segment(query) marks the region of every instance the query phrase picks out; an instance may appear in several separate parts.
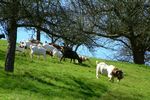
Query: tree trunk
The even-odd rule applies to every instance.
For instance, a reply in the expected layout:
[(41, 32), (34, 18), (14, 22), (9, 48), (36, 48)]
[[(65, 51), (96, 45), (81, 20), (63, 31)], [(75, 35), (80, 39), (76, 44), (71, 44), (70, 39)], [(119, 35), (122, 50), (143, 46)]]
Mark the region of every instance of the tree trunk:
[(145, 59), (144, 55), (144, 51), (141, 45), (137, 43), (134, 41), (135, 42), (131, 42), (132, 49), (133, 55), (133, 60), (135, 64), (145, 64), (144, 58)]
[(15, 19), (14, 19), (10, 20), (10, 22), (8, 24), (8, 30), (7, 28), (8, 36), (8, 49), (5, 62), (5, 71), (9, 72), (13, 72), (14, 71), (14, 67), (15, 55), (16, 44), (17, 34), (17, 24), (15, 23), (17, 23)]
[(144, 57), (144, 55), (143, 51), (134, 50), (133, 53), (133, 57), (135, 65), (136, 64), (145, 64)]
[(40, 30), (38, 28), (37, 31), (36, 39), (40, 41)]

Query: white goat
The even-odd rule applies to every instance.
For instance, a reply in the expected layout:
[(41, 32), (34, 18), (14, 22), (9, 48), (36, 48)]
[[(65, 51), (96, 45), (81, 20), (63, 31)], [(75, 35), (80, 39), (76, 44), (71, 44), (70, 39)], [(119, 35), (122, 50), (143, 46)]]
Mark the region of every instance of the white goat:
[(25, 52), (25, 48), (20, 46), (16, 46), (16, 51), (23, 52)]
[(53, 56), (59, 57), (57, 58), (61, 58), (63, 55), (59, 50), (55, 48), (55, 50), (54, 48), (52, 52)]
[(23, 47), (30, 48), (31, 43), (32, 45), (31, 41), (27, 40), (28, 41), (20, 41), (20, 46)]
[(83, 62), (88, 60), (89, 62), (89, 58), (85, 56), (79, 55), (79, 57), (82, 61)]
[(31, 53), (31, 58), (33, 58), (33, 54), (41, 56), (39, 55), (43, 55), (44, 59), (46, 59), (46, 49), (40, 46), (30, 45)]
[(52, 52), (52, 55), (57, 57), (60, 58), (62, 57), (62, 53), (56, 48), (53, 46), (46, 43), (44, 45), (43, 43), (43, 47), (47, 50), (45, 51), (48, 51)]
[(119, 81), (123, 78), (123, 74), (122, 70), (120, 70), (114, 66), (112, 65), (107, 65), (106, 63), (102, 62), (98, 63), (100, 62), (96, 61), (96, 77), (99, 78), (99, 73), (103, 74), (108, 76), (110, 81), (114, 81), (115, 76), (118, 80)]
[(44, 43), (43, 46), (46, 50), (47, 51), (54, 52), (52, 51), (56, 48), (55, 47), (46, 43)]

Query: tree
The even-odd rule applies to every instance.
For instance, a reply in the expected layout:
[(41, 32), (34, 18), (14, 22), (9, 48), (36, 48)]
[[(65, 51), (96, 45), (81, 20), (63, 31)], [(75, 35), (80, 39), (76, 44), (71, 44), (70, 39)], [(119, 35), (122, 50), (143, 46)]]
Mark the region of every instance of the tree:
[(33, 5), (34, 1), (30, 0), (30, 3), (29, 1), (19, 0), (1, 0), (0, 3), (0, 21), (1, 25), (4, 29), (8, 37), (8, 49), (5, 62), (5, 71), (12, 72), (14, 71), (15, 54), (16, 45), (17, 33), (18, 24), (24, 23), (25, 22), (31, 17), (29, 13), (26, 9), (28, 8), (28, 9), (32, 10), (32, 3)]
[[(100, 0), (102, 1), (97, 0), (89, 1), (79, 0), (82, 5), (84, 13), (85, 13), (90, 16), (88, 20), (91, 25), (93, 29), (94, 30), (89, 30), (81, 29), (87, 34), (94, 34), (98, 36), (105, 37), (109, 38), (114, 39), (117, 41), (120, 41), (125, 45), (131, 49), (133, 55), (133, 59), (134, 63), (139, 64), (143, 64), (145, 63), (145, 59), (144, 55), (146, 51), (149, 51), (150, 45), (149, 46), (150, 40), (150, 16), (150, 8), (148, 7), (145, 8), (145, 1), (139, 0), (133, 0), (135, 1), (127, 0), (121, 0), (123, 1), (117, 0)], [(121, 39), (118, 37), (124, 37), (130, 41), (127, 43), (125, 42)]]
[(85, 28), (86, 25), (87, 27), (89, 23), (86, 22), (86, 17), (88, 17), (88, 15), (85, 15), (82, 10), (79, 9), (83, 9), (82, 8), (79, 3), (80, 2), (78, 2), (74, 0), (69, 0), (71, 1), (67, 1), (63, 4), (66, 6), (62, 6), (60, 10), (64, 12), (65, 13), (63, 17), (62, 15), (62, 22), (65, 22), (59, 25), (59, 26), (61, 30), (61, 32), (63, 35), (63, 36), (67, 37), (72, 41), (64, 40), (64, 41), (66, 45), (68, 45), (73, 48), (74, 47), (75, 47), (75, 51), (77, 51), (78, 47), (82, 45), (86, 46), (89, 49), (94, 49), (94, 47), (101, 46), (95, 42), (99, 39), (94, 35), (90, 34), (84, 34), (84, 33), (81, 29)]
[(14, 53), (16, 45), (17, 28), (17, 20), (19, 12), (19, 2), (17, 0), (13, 0), (11, 1), (6, 2), (4, 1), (0, 1), (0, 5), (1, 5), (0, 7), (1, 11), (0, 20), (1, 18), (1, 23), (5, 24), (3, 23), (5, 23), (6, 27), (5, 28), (7, 29), (5, 29), (7, 33), (8, 37), (8, 50), (5, 63), (5, 71), (8, 71), (13, 72), (14, 68), (14, 64), (15, 52)]
[[(35, 0), (26, 1), (22, 0), (1, 0), (0, 3), (0, 21), (1, 25), (5, 31), (8, 37), (8, 49), (5, 62), (5, 71), (12, 72), (14, 71), (15, 53), (16, 44), (17, 34), (17, 28), (20, 27), (26, 27), (35, 28), (39, 31), (42, 31), (46, 33), (54, 36), (60, 38), (70, 41), (68, 37), (66, 37), (62, 34), (54, 34), (59, 32), (55, 31), (57, 32), (51, 32), (51, 30), (53, 31), (59, 24), (60, 26), (60, 20), (63, 21), (62, 17), (63, 19), (64, 12), (59, 9), (55, 11), (55, 7), (56, 9), (58, 4), (59, 7), (60, 5), (60, 4), (59, 0), (50, 0), (46, 1), (38, 0), (35, 1)], [(54, 29), (48, 28), (52, 26), (54, 27)], [(51, 22), (51, 19), (53, 19), (53, 22)], [(63, 16), (58, 16), (60, 14)], [(55, 4), (57, 5), (53, 5), (54, 4)], [(48, 9), (51, 8), (53, 9)]]

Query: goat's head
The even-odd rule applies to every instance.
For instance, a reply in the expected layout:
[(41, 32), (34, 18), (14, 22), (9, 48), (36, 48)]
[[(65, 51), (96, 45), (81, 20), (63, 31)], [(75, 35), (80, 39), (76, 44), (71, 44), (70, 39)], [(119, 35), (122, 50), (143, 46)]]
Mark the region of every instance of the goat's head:
[(122, 80), (124, 76), (123, 75), (123, 71), (118, 69), (119, 68), (114, 68), (113, 72), (112, 70), (112, 74), (115, 78), (116, 76), (120, 82), (121, 78)]

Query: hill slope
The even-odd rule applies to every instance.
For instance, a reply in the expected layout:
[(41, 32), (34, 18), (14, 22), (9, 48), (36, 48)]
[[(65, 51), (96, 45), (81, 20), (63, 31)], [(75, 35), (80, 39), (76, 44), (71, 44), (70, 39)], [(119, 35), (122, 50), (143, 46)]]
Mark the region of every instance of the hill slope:
[(70, 63), (69, 60), (60, 63), (57, 58), (52, 58), (48, 56), (47, 57), (46, 61), (44, 61), (42, 55), (39, 59), (34, 56), (34, 60), (31, 59), (28, 53), (24, 54), (16, 52), (15, 64), (15, 69), (14, 73), (6, 73), (4, 70), (4, 65), (7, 45), (6, 41), (0, 40), (0, 100), (84, 100), (82, 99), (89, 100), (131, 100), (150, 100), (150, 89), (149, 91), (150, 83), (150, 68), (146, 66), (132, 64), (119, 62), (115, 62), (102, 60), (99, 61), (104, 61), (109, 64), (113, 64), (123, 70), (125, 74), (125, 78), (119, 83), (115, 82), (113, 83), (109, 82), (107, 76), (101, 76), (101, 79), (96, 79), (95, 74), (95, 61), (98, 59), (91, 58), (89, 62), (85, 62), (81, 65)]

